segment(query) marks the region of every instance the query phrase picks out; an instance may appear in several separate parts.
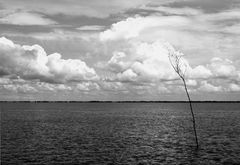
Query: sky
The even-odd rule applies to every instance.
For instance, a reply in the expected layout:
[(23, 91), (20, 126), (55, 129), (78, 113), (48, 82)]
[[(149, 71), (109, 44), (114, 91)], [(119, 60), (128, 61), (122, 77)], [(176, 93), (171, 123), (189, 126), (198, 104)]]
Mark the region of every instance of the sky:
[(170, 100), (187, 100), (182, 82), (174, 71), (169, 60), (169, 55), (181, 55), (181, 69), (185, 71), (185, 77), (191, 98), (195, 100), (222, 100), (233, 101), (240, 100), (240, 0), (120, 0), (8, 0), (0, 0), (0, 100), (37, 100), (58, 101), (69, 100), (82, 101), (97, 100), (104, 101), (108, 100), (115, 101), (138, 101), (143, 100), (147, 101)]

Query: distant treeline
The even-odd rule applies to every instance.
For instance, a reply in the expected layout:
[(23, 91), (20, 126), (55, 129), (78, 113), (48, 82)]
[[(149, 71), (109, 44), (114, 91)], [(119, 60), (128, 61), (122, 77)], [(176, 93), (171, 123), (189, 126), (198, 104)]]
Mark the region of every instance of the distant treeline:
[[(188, 101), (0, 101), (0, 103), (188, 103)], [(240, 103), (240, 101), (190, 101), (193, 103)]]

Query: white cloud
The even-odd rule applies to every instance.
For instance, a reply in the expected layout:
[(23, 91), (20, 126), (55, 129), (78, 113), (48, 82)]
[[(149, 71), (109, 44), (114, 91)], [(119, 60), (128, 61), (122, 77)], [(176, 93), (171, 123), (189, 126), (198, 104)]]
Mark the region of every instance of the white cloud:
[(117, 72), (117, 76), (119, 80), (123, 80), (128, 81), (126, 80), (143, 81), (157, 81), (163, 79), (171, 79), (176, 78), (176, 74), (173, 71), (169, 62), (168, 55), (168, 51), (165, 46), (167, 44), (160, 41), (155, 42), (151, 44), (145, 43), (138, 43), (134, 45), (135, 51), (135, 53), (131, 54), (127, 54), (124, 52), (118, 52), (114, 54), (112, 58), (108, 61), (108, 67), (115, 72)]
[[(238, 44), (240, 40), (238, 35), (239, 31), (237, 20), (238, 12), (224, 12), (216, 14), (206, 14), (199, 10), (187, 8), (175, 10), (174, 8), (166, 7), (159, 7), (155, 10), (162, 11), (167, 15), (156, 14), (144, 17), (137, 16), (120, 21), (112, 25), (112, 27), (100, 33), (95, 31), (102, 30), (103, 27), (96, 25), (79, 27), (77, 31), (57, 30), (47, 33), (31, 33), (32, 37), (41, 40), (41, 43), (51, 39), (53, 43), (61, 39), (68, 43), (75, 42), (77, 46), (80, 43), (74, 39), (86, 37), (87, 39), (82, 42), (88, 41), (89, 49), (82, 54), (88, 53), (92, 56), (87, 59), (93, 66), (97, 66), (99, 70), (100, 79), (93, 68), (89, 67), (83, 60), (64, 59), (57, 53), (47, 55), (44, 49), (40, 45), (26, 46), (15, 45), (11, 40), (0, 38), (0, 75), (6, 75), (13, 77), (19, 77), (33, 82), (40, 81), (43, 85), (32, 85), (39, 91), (67, 91), (83, 93), (94, 92), (105, 95), (109, 93), (125, 93), (131, 95), (137, 94), (142, 95), (146, 95), (146, 99), (149, 95), (156, 96), (163, 93), (179, 93), (183, 92), (182, 83), (170, 65), (168, 55), (170, 51), (166, 48), (170, 45), (165, 40), (169, 41), (172, 45), (185, 54), (182, 59), (188, 65), (187, 73), (187, 84), (191, 92), (218, 92), (222, 91), (226, 92), (239, 91), (239, 87), (240, 75), (238, 55), (240, 51)], [(4, 79), (0, 80), (1, 86), (8, 84), (8, 80)], [(222, 20), (227, 20), (229, 26)], [(60, 85), (52, 83), (65, 83)], [(19, 84), (13, 83), (12, 86)], [(98, 39), (95, 36), (99, 34)]]
[[(165, 39), (187, 55), (182, 58), (188, 67), (186, 72), (187, 78), (187, 84), (192, 92), (202, 91), (209, 92), (228, 91), (227, 83), (234, 82), (239, 82), (240, 78), (240, 70), (238, 69), (239, 59), (238, 55), (240, 51), (238, 44), (240, 40), (240, 36), (234, 35), (240, 32), (238, 28), (239, 25), (236, 20), (240, 13), (236, 11), (233, 12), (229, 11), (211, 14), (207, 14), (197, 9), (183, 8), (176, 10), (172, 8), (159, 7), (157, 10), (169, 13), (169, 15), (152, 15), (144, 17), (136, 16), (118, 22), (112, 25), (111, 28), (100, 33), (99, 38), (107, 45), (110, 43), (115, 45), (123, 43), (126, 45), (124, 48), (115, 46), (107, 63), (107, 66), (113, 74), (111, 80), (128, 83), (130, 82), (135, 83), (162, 83), (160, 89), (167, 89), (172, 92), (174, 91), (173, 86), (182, 86), (178, 81), (174, 81), (179, 79), (169, 62)], [(223, 21), (231, 21), (231, 27)], [(179, 16), (170, 16), (172, 14)], [(235, 85), (233, 88), (238, 89)], [(219, 57), (218, 59), (212, 57)]]
[(197, 81), (196, 80), (188, 79), (186, 82), (187, 85), (190, 86), (197, 86)]
[(73, 89), (69, 86), (67, 86), (63, 84), (60, 84), (55, 87), (57, 90), (61, 90), (65, 91), (69, 90), (70, 91)]
[(204, 66), (200, 65), (196, 66), (196, 67), (192, 69), (190, 67), (189, 77), (194, 78), (205, 78), (203, 79), (209, 78), (213, 75), (212, 74), (211, 70), (210, 70)]
[(183, 17), (175, 16), (163, 17), (165, 16), (154, 16), (142, 17), (136, 16), (138, 17), (132, 17), (128, 18), (125, 20), (113, 24), (111, 28), (101, 33), (100, 34), (100, 40), (105, 41), (110, 40), (129, 39), (134, 38), (139, 36), (141, 32), (142, 32), (146, 29), (157, 27), (179, 27), (184, 26), (190, 23), (189, 20)]
[(12, 82), (7, 78), (1, 78), (0, 76), (0, 85), (6, 85), (10, 83)]
[(237, 77), (237, 75), (239, 72), (235, 67), (232, 61), (227, 59), (223, 59), (215, 57), (211, 60), (211, 64), (208, 66), (212, 71), (215, 76), (222, 77), (229, 77), (229, 76), (233, 77)]
[(99, 31), (104, 29), (105, 27), (106, 26), (94, 25), (88, 25), (86, 26), (82, 26), (78, 28), (77, 29), (77, 30), (84, 31)]
[[(193, 9), (200, 14), (171, 16), (173, 15), (152, 15), (144, 17), (137, 16), (135, 17), (131, 17), (113, 24), (111, 28), (106, 30), (99, 35), (100, 41), (114, 41), (125, 42), (130, 40), (134, 41), (155, 42), (156, 40), (163, 39), (171, 43), (187, 55), (188, 55), (189, 59), (194, 60), (195, 64), (203, 64), (209, 61), (212, 57), (217, 56), (223, 58), (231, 58), (229, 59), (237, 58), (240, 51), (238, 44), (240, 41), (239, 32), (240, 34), (239, 21), (240, 11), (233, 11), (235, 12), (228, 11), (219, 13), (207, 14), (199, 10)], [(179, 10), (186, 11), (186, 9), (178, 9)], [(175, 11), (175, 8), (171, 9)]]
[[(108, 62), (107, 65), (111, 71), (117, 74), (116, 78), (121, 81), (133, 81), (150, 82), (162, 80), (173, 80), (178, 78), (171, 65), (169, 59), (169, 48), (173, 50), (176, 53), (178, 53), (170, 44), (162, 41), (157, 41), (152, 43), (140, 42), (133, 44), (134, 49), (133, 53), (128, 54), (124, 52), (114, 52), (113, 55)], [(182, 62), (186, 63), (187, 69), (186, 76), (190, 78), (204, 79), (208, 78), (212, 76), (212, 71), (205, 66), (200, 65), (193, 68), (190, 66), (188, 61), (182, 56)]]
[(223, 91), (223, 88), (220, 86), (215, 86), (211, 84), (206, 81), (202, 81), (200, 87), (198, 89), (199, 91), (210, 92), (219, 92)]
[[(182, 83), (177, 75), (174, 71), (170, 63), (168, 55), (170, 54), (169, 50), (181, 54), (173, 48), (170, 44), (163, 41), (157, 41), (152, 43), (131, 41), (126, 41), (132, 46), (130, 51), (127, 50), (119, 52), (116, 50), (110, 59), (107, 63), (107, 67), (112, 73), (110, 80), (124, 83), (129, 83), (133, 85), (146, 83), (149, 88), (152, 89), (154, 85), (149, 85), (152, 84), (159, 85), (158, 91), (164, 93), (173, 93), (177, 91), (184, 92), (179, 87), (182, 87)], [(218, 58), (214, 58), (204, 65), (198, 65), (194, 67), (191, 66), (187, 59), (183, 55), (182, 60), (187, 65), (186, 74), (186, 82), (191, 92), (197, 92), (199, 91), (210, 92), (233, 91), (238, 89), (237, 86), (232, 85), (231, 87), (227, 87), (227, 83), (234, 81), (238, 82), (240, 79), (240, 70), (236, 68), (238, 61), (232, 62), (231, 60)], [(142, 87), (141, 85), (138, 87)], [(178, 90), (175, 89), (179, 88)]]
[(160, 86), (158, 86), (157, 89), (159, 93), (171, 93), (171, 91), (166, 87), (162, 85)]
[(0, 23), (5, 24), (22, 25), (52, 25), (57, 24), (56, 22), (47, 18), (44, 18), (42, 15), (34, 13), (22, 12), (18, 12), (14, 13), (11, 13), (6, 15), (1, 18), (0, 19)]
[(61, 54), (55, 53), (48, 55), (46, 53), (42, 47), (38, 45), (29, 46), (27, 45), (22, 46), (14, 43), (10, 40), (3, 37), (0, 40), (0, 73), (7, 75), (16, 75), (22, 78), (27, 79), (38, 79), (42, 81), (53, 82), (59, 82), (78, 81), (93, 80), (97, 80), (98, 77), (94, 69), (87, 66), (86, 63), (78, 59), (67, 59), (69, 60), (62, 59)]
[(119, 82), (111, 82), (106, 81), (102, 82), (99, 84), (104, 91), (114, 91), (118, 92), (119, 91), (125, 91), (127, 90), (125, 86), (124, 87), (123, 83)]
[(42, 82), (37, 82), (36, 85), (37, 85), (40, 90), (41, 88), (41, 91), (55, 91), (55, 87), (59, 84), (53, 84)]
[(138, 75), (131, 69), (128, 69), (126, 70), (122, 73), (118, 73), (117, 76), (118, 80), (125, 81), (136, 81), (136, 79)]
[(7, 85), (2, 85), (2, 89), (3, 88), (6, 90), (18, 93), (18, 92), (23, 93), (34, 93), (38, 92), (38, 90), (28, 84), (20, 84), (22, 85), (18, 84), (5, 84)]
[(239, 92), (240, 90), (240, 85), (235, 84), (231, 83), (229, 86), (229, 90), (233, 92)]
[(73, 85), (67, 84), (54, 84), (43, 82), (36, 82), (36, 83), (32, 85), (36, 86), (34, 87), (40, 91), (48, 91), (52, 92), (63, 91), (72, 91), (73, 89)]
[(118, 72), (121, 71), (125, 70), (130, 64), (131, 63), (127, 61), (127, 58), (125, 53), (123, 52), (116, 52), (118, 51), (114, 52), (112, 57), (111, 58), (107, 63), (111, 70), (114, 71)]
[(76, 85), (76, 89), (77, 89), (81, 91), (85, 91), (96, 90), (100, 90), (100, 87), (97, 83), (93, 82), (82, 82), (84, 83), (79, 83)]
[[(138, 36), (140, 31), (141, 31), (146, 27), (150, 25), (150, 26), (154, 26), (154, 22), (150, 21), (152, 20), (147, 20), (141, 17), (138, 17), (134, 18), (129, 18), (123, 21), (121, 21), (112, 25), (111, 29), (109, 29), (101, 33), (100, 34), (100, 40), (104, 41), (107, 40), (125, 39), (133, 38)], [(153, 24), (153, 25), (151, 24), (152, 22)]]

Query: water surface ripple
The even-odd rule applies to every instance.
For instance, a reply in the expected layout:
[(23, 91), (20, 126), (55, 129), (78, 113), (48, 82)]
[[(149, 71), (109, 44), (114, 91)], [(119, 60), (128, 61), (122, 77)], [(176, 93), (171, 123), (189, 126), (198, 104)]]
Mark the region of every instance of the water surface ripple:
[(240, 164), (240, 103), (194, 103), (194, 108), (196, 115), (197, 128), (200, 142), (200, 149), (196, 151), (194, 145), (194, 140), (190, 113), (188, 104), (184, 103), (36, 103), (0, 103), (1, 107), (1, 164), (125, 164), (189, 164), (194, 164), (198, 165), (205, 164)]

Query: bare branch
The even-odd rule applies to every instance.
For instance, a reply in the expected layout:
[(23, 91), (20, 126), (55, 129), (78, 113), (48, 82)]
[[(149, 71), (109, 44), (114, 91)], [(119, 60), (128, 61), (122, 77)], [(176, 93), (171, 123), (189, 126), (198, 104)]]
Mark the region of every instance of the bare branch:
[(195, 119), (191, 102), (190, 95), (189, 95), (186, 83), (185, 76), (187, 69), (187, 65), (182, 59), (183, 54), (179, 53), (181, 52), (176, 51), (171, 47), (167, 47), (169, 55), (168, 54), (169, 60), (171, 65), (174, 70), (182, 80), (183, 82), (184, 87), (188, 98), (191, 112), (193, 124), (193, 128), (195, 137), (196, 146), (197, 150), (199, 146), (198, 144), (198, 140), (196, 128)]

